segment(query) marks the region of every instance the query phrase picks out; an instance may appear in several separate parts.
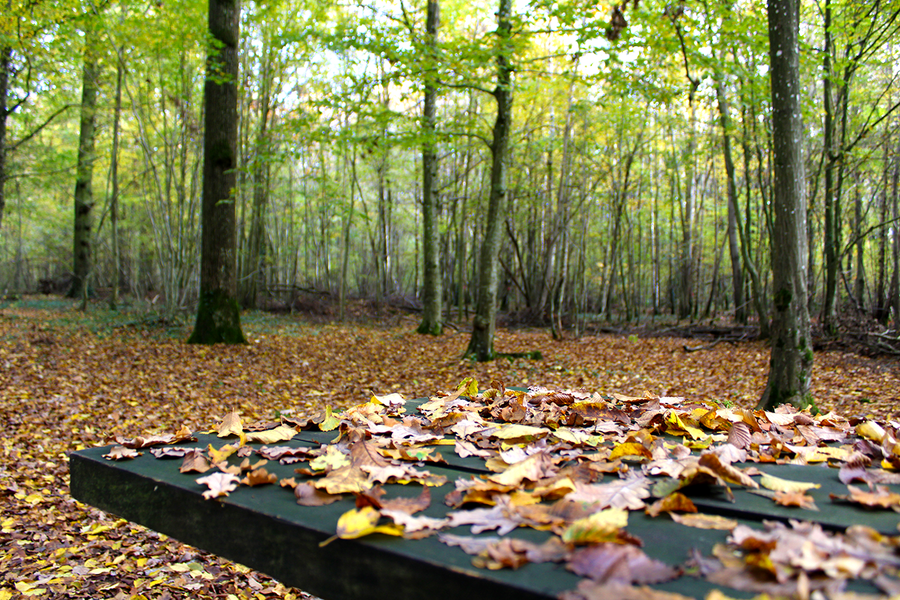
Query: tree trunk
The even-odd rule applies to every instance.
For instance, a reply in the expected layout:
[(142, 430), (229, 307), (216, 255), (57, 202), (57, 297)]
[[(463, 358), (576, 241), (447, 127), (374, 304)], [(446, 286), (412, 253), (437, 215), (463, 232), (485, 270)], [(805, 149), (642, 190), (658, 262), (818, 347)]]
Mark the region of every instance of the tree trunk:
[(732, 290), (735, 309), (735, 320), (740, 323), (747, 323), (747, 311), (745, 307), (743, 269), (741, 254), (741, 248), (738, 230), (739, 223), (736, 176), (731, 144), (731, 127), (730, 110), (725, 93), (724, 85), (721, 79), (721, 74), (717, 72), (716, 88), (720, 121), (722, 129), (722, 146), (726, 177), (728, 205), (727, 219), (727, 233), (732, 275)]
[(422, 211), (423, 215), (423, 260), (424, 268), (423, 291), (423, 317), (417, 331), (423, 334), (438, 335), (442, 334), (442, 276), (439, 264), (439, 229), (437, 221), (437, 206), (435, 190), (435, 182), (437, 163), (435, 132), (437, 91), (435, 82), (436, 56), (439, 22), (439, 0), (429, 0), (427, 7), (426, 29), (428, 61), (424, 70), (425, 86), (423, 118), (424, 138), (422, 159), (423, 171)]
[(806, 208), (802, 154), (803, 131), (800, 104), (799, 57), (799, 0), (768, 0), (768, 16), (770, 49), (772, 109), (772, 125), (774, 145), (774, 220), (772, 246), (772, 260), (774, 297), (773, 336), (768, 381), (757, 408), (773, 409), (784, 402), (802, 408), (813, 403), (809, 392), (813, 358), (807, 303), (807, 287)]
[(267, 56), (261, 69), (263, 91), (258, 101), (259, 106), (258, 125), (255, 154), (252, 169), (252, 182), (253, 196), (247, 258), (244, 276), (246, 286), (242, 302), (247, 309), (257, 309), (259, 291), (265, 280), (266, 260), (265, 252), (266, 246), (266, 231), (265, 222), (269, 196), (269, 149), (268, 122), (270, 107), (270, 89), (271, 83), (270, 60)]
[[(7, 102), (9, 82), (9, 73), (12, 55), (12, 49), (8, 46), (0, 47), (0, 226), (2, 226), (2, 221), (5, 208), (5, 185), (8, 178), (7, 169), (7, 152), (6, 148), (7, 128), (7, 123), (10, 112), (7, 107)], [(7, 8), (11, 9), (11, 2), (7, 2)]]
[(204, 127), (203, 194), (201, 212), (201, 229), (200, 295), (195, 329), (187, 342), (204, 344), (221, 343), (247, 343), (241, 329), (237, 290), (235, 233), (236, 229), (235, 205), (232, 193), (236, 183), (237, 149), (237, 90), (240, 0), (209, 0), (208, 23), (212, 42), (208, 51), (206, 78), (204, 88)]
[(891, 291), (888, 295), (892, 298), (893, 324), (895, 331), (900, 329), (900, 224), (900, 188), (900, 152), (900, 140), (898, 140), (898, 146), (893, 159), (894, 164), (893, 169), (891, 194), (892, 216), (894, 220), (892, 254), (893, 275), (891, 285)]
[(124, 72), (121, 56), (122, 49), (120, 47), (117, 52), (116, 85), (113, 124), (113, 134), (110, 172), (111, 186), (110, 219), (112, 261), (112, 272), (111, 291), (109, 306), (111, 310), (116, 310), (118, 304), (120, 280), (120, 252), (118, 230), (119, 179), (118, 172), (119, 147), (123, 76)]
[(824, 185), (824, 253), (825, 289), (821, 316), (823, 328), (828, 335), (836, 334), (836, 315), (838, 274), (840, 266), (839, 250), (840, 216), (840, 201), (834, 180), (839, 155), (834, 142), (835, 125), (834, 112), (832, 55), (833, 49), (833, 36), (831, 30), (832, 9), (831, 0), (826, 0), (824, 7), (823, 95), (824, 112), (823, 149), (825, 156)]
[(501, 238), (502, 211), (507, 200), (507, 157), (512, 115), (512, 76), (513, 68), (510, 60), (511, 16), (512, 0), (500, 0), (498, 14), (497, 84), (493, 94), (498, 105), (491, 146), (492, 157), (489, 204), (480, 258), (476, 308), (473, 323), (473, 329), (466, 355), (482, 362), (492, 360), (495, 355), (493, 345), (495, 328), (498, 281), (498, 260)]
[(99, 67), (94, 38), (93, 24), (89, 23), (85, 28), (84, 35), (85, 42), (82, 77), (82, 94), (79, 142), (74, 195), (73, 268), (73, 281), (67, 296), (74, 298), (84, 298), (89, 292), (88, 280), (92, 266), (92, 239), (93, 211), (94, 202), (92, 184), (95, 141), (95, 133)]

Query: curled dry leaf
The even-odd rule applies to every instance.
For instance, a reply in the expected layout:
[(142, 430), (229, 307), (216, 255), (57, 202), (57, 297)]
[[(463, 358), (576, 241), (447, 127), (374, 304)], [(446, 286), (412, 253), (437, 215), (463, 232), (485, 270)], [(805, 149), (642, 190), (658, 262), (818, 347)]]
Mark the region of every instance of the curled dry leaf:
[(230, 492), (235, 490), (239, 483), (239, 477), (231, 473), (225, 473), (217, 472), (207, 476), (197, 479), (197, 483), (207, 486), (209, 489), (202, 494), (204, 498), (209, 499), (228, 496)]
[(113, 446), (108, 453), (102, 456), (108, 460), (112, 460), (116, 461), (133, 459), (143, 454), (134, 449), (123, 446)]

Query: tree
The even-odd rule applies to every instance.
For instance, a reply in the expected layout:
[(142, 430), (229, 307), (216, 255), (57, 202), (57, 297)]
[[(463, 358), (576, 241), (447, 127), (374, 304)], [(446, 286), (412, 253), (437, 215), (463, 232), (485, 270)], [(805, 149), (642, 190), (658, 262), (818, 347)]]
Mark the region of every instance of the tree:
[(426, 39), (427, 64), (423, 70), (425, 81), (423, 117), (424, 138), (422, 156), (423, 177), (422, 200), (423, 226), (423, 319), (417, 330), (421, 334), (438, 335), (442, 334), (442, 277), (439, 266), (440, 249), (437, 216), (436, 182), (437, 160), (435, 138), (436, 104), (437, 96), (435, 70), (436, 53), (439, 24), (439, 0), (427, 0)]
[(195, 328), (187, 343), (247, 343), (241, 329), (237, 290), (235, 233), (236, 223), (233, 193), (236, 184), (237, 146), (237, 89), (240, 0), (209, 0), (208, 23), (211, 41), (208, 51), (206, 77), (204, 87), (204, 132), (203, 191), (201, 211), (201, 242), (200, 293)]
[(87, 15), (84, 33), (84, 51), (82, 77), (82, 90), (80, 128), (74, 197), (73, 258), (73, 281), (67, 296), (77, 298), (89, 294), (89, 278), (92, 267), (93, 189), (92, 184), (95, 155), (95, 139), (97, 100), (100, 67), (92, 15)]
[(799, 0), (769, 0), (767, 5), (770, 47), (772, 118), (774, 153), (774, 225), (771, 243), (773, 278), (774, 306), (770, 368), (767, 385), (757, 407), (771, 409), (783, 403), (790, 403), (801, 408), (812, 405), (809, 389), (813, 360), (807, 304), (807, 266), (806, 207), (802, 153), (803, 128), (800, 105), (799, 50)]
[(491, 144), (492, 163), (491, 167), (489, 200), (479, 264), (477, 298), (472, 333), (466, 355), (480, 361), (490, 361), (495, 356), (493, 347), (497, 306), (498, 276), (498, 257), (501, 239), (502, 210), (507, 199), (507, 157), (512, 115), (512, 75), (513, 69), (510, 58), (511, 28), (511, 10), (512, 0), (500, 0), (497, 16), (498, 51), (496, 56), (497, 72), (497, 83), (493, 93), (497, 106), (497, 111)]

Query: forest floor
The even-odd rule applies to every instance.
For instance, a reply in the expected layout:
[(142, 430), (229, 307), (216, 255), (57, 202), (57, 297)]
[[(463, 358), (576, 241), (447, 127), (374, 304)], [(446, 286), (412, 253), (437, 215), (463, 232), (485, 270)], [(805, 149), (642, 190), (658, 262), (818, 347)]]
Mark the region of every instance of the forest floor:
[[(437, 338), (416, 335), (414, 317), (401, 315), (385, 326), (322, 324), (294, 316), (248, 313), (242, 318), (249, 345), (236, 347), (201, 347), (184, 344), (191, 323), (174, 323), (138, 313), (116, 313), (94, 306), (81, 313), (69, 302), (27, 299), (0, 304), (0, 423), (4, 429), (0, 458), (0, 600), (16, 597), (61, 598), (298, 598), (306, 595), (258, 573), (78, 503), (69, 496), (67, 452), (106, 443), (114, 437), (170, 432), (183, 424), (194, 430), (206, 430), (235, 408), (249, 421), (274, 418), (288, 409), (297, 415), (364, 402), (372, 395), (399, 392), (411, 399), (454, 388), (466, 376), (487, 384), (496, 379), (510, 386), (535, 385), (611, 393), (698, 397), (752, 408), (765, 385), (769, 351), (763, 342), (720, 343), (688, 352), (698, 341), (667, 337), (594, 335), (554, 342), (546, 330), (499, 330), (496, 350), (508, 353), (541, 351), (542, 360), (504, 359), (482, 365), (462, 359), (469, 335), (451, 330)], [(900, 359), (870, 358), (848, 352), (826, 351), (816, 353), (812, 392), (821, 410), (888, 420), (900, 418)]]

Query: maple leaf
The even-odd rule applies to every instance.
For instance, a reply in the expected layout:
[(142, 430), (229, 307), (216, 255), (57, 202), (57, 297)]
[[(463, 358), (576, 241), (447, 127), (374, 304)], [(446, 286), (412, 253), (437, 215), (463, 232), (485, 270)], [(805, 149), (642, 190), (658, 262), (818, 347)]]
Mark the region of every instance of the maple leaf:
[(218, 472), (196, 480), (197, 483), (207, 486), (209, 489), (202, 494), (203, 498), (210, 499), (226, 496), (237, 488), (239, 481), (239, 477), (233, 474)]
[(591, 504), (596, 508), (605, 508), (610, 507), (634, 510), (638, 510), (645, 507), (644, 499), (650, 496), (649, 488), (650, 480), (644, 476), (634, 475), (624, 479), (619, 479), (609, 483), (601, 484), (582, 484), (576, 483), (576, 490), (567, 496), (569, 500)]
[(448, 513), (448, 527), (454, 527), (466, 525), (470, 525), (473, 535), (496, 529), (500, 535), (505, 535), (517, 528), (521, 523), (521, 519), (512, 513), (501, 503), (489, 509), (475, 509), (464, 511), (457, 511)]
[(277, 475), (270, 473), (264, 468), (260, 467), (251, 471), (247, 476), (240, 481), (241, 484), (253, 487), (254, 486), (272, 484), (278, 481)]
[(112, 460), (116, 461), (123, 460), (128, 460), (136, 458), (142, 454), (135, 449), (124, 446), (113, 446), (108, 453), (102, 456), (108, 460)]
[(680, 571), (658, 560), (649, 557), (636, 546), (611, 543), (607, 542), (588, 547), (576, 552), (569, 561), (567, 567), (577, 574), (601, 583), (617, 583), (625, 585), (659, 583), (676, 578), (680, 575)]
[(216, 427), (218, 437), (222, 438), (227, 437), (232, 435), (239, 436), (243, 435), (243, 427), (240, 415), (235, 409), (232, 412), (228, 413), (221, 423)]

